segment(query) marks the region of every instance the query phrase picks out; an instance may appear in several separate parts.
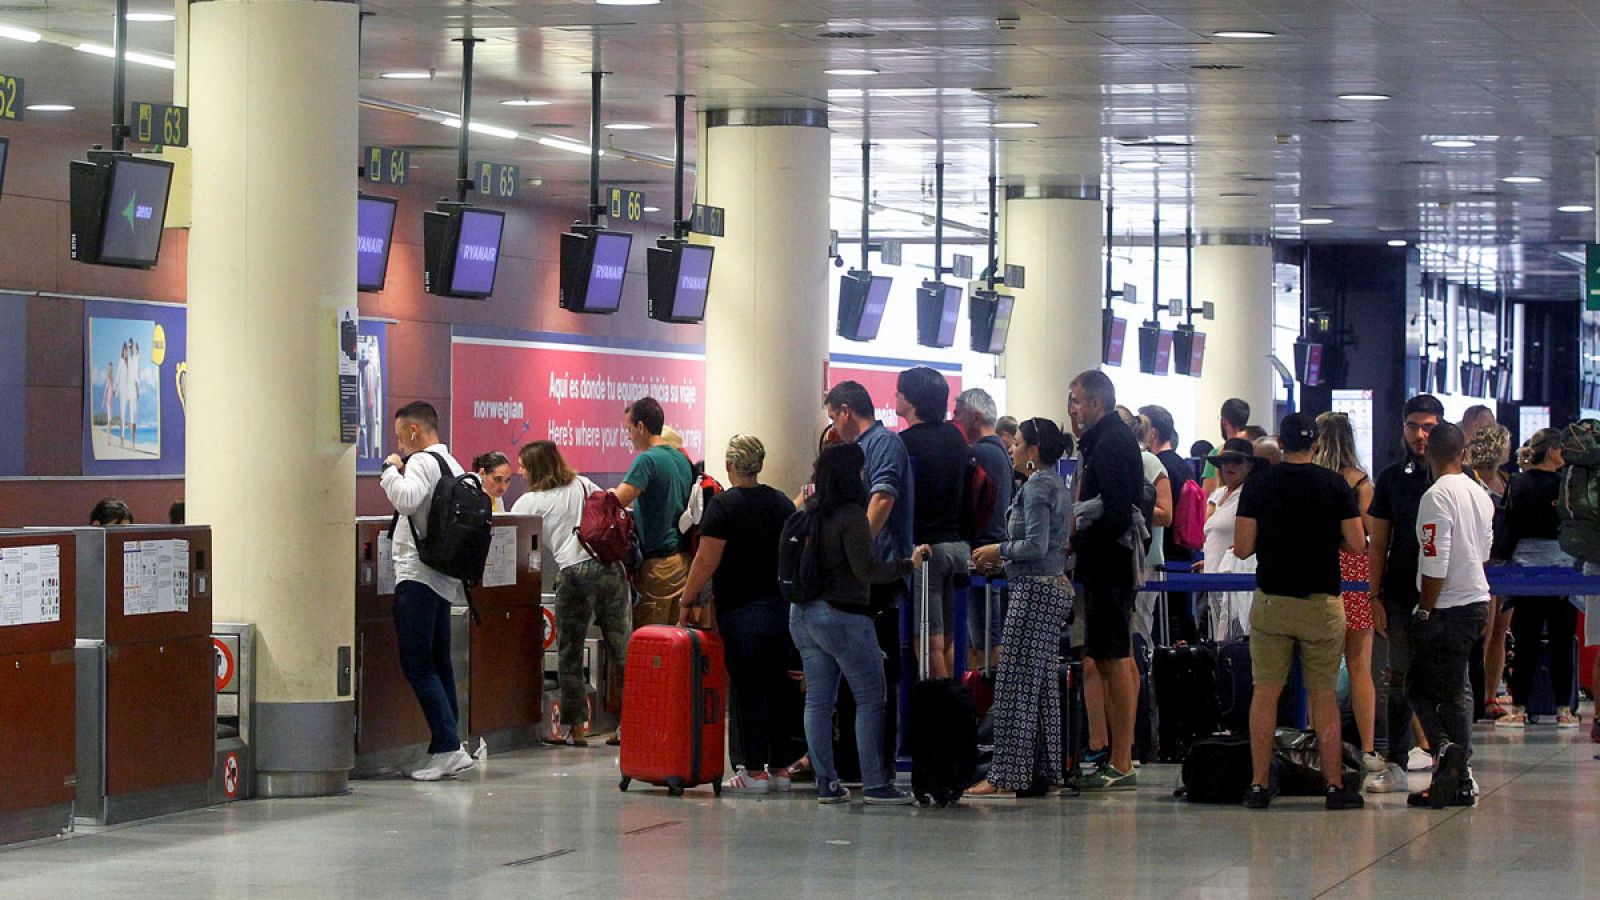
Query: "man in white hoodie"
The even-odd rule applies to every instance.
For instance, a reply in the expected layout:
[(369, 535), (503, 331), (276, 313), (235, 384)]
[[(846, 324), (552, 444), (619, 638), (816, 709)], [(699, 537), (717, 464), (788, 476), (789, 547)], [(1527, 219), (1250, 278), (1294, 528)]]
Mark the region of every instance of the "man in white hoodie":
[(465, 600), (461, 582), (422, 563), (417, 549), (418, 534), (425, 539), (429, 506), (439, 478), (460, 476), (464, 471), (438, 437), (438, 416), (432, 404), (418, 401), (398, 409), (393, 426), (402, 455), (392, 454), (385, 461), (380, 482), (397, 513), (391, 541), (396, 582), (394, 612), (401, 666), (416, 695), (431, 731), (428, 760), (410, 776), (418, 781), (436, 781), (473, 768), (472, 758), (464, 751), (458, 730), (459, 712), (451, 656), (451, 603)]

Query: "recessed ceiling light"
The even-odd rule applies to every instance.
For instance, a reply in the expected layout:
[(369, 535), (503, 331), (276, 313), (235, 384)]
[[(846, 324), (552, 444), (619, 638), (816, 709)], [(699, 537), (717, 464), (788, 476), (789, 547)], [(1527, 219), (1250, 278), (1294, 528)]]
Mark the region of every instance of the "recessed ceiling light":
[(1392, 99), (1391, 95), (1380, 93), (1346, 93), (1338, 95), (1338, 99), (1346, 101), (1386, 101)]
[(651, 206), (646, 206), (641, 209), (645, 213), (657, 213), (661, 211), (659, 207)]
[(8, 25), (0, 25), (0, 37), (28, 43), (37, 43), (42, 39), (42, 35), (37, 32)]
[(880, 70), (876, 68), (866, 67), (839, 67), (824, 69), (824, 74), (836, 76), (857, 76), (861, 77), (872, 76), (880, 74)]
[[(508, 139), (514, 139), (520, 136), (517, 131), (474, 121), (467, 127), (470, 132)], [(440, 123), (448, 127), (457, 129), (461, 128), (461, 119), (449, 118)]]
[(1333, 220), (1328, 218), (1302, 218), (1297, 221), (1301, 225), (1309, 226), (1326, 225), (1332, 224)]
[(40, 103), (38, 104), (30, 104), (25, 107), (26, 111), (39, 112), (65, 112), (74, 111), (77, 107), (67, 104)]
[(1408, 246), (1409, 241), (1402, 239), (1391, 239), (1386, 242), (1388, 247), (1404, 247)]
[(1152, 170), (1160, 168), (1161, 164), (1159, 161), (1151, 160), (1127, 160), (1117, 164), (1128, 170)]
[(1012, 121), (1000, 121), (992, 123), (991, 127), (997, 129), (1028, 129), (1038, 127), (1039, 123), (1031, 121), (1010, 120)]
[(1277, 33), (1261, 30), (1231, 29), (1213, 32), (1213, 37), (1235, 39), (1262, 39), (1275, 37)]
[[(135, 50), (129, 49), (123, 53), (126, 61), (169, 70), (175, 70), (175, 61), (171, 58)], [(116, 55), (115, 50), (111, 46), (90, 42), (84, 42), (74, 46), (73, 50), (107, 58), (114, 59)]]
[(1542, 182), (1542, 178), (1538, 176), (1524, 175), (1510, 175), (1500, 179), (1503, 183), (1523, 185), (1524, 184), (1534, 184)]
[(648, 124), (636, 123), (609, 123), (605, 126), (608, 130), (619, 131), (639, 131), (648, 130), (652, 127)]
[(1477, 142), (1472, 140), (1462, 139), (1438, 139), (1430, 142), (1433, 147), (1444, 149), (1462, 149), (1471, 148), (1477, 146)]
[(1594, 207), (1586, 204), (1569, 204), (1558, 207), (1558, 211), (1564, 213), (1586, 213), (1594, 211)]
[(380, 73), (379, 77), (383, 79), (398, 80), (428, 80), (434, 76), (430, 71), (412, 70), (400, 70)]
[(157, 12), (130, 12), (126, 14), (125, 19), (130, 22), (149, 23), (171, 22), (176, 18), (173, 14)]
[(501, 105), (512, 107), (541, 107), (551, 105), (552, 101), (526, 98), (501, 101)]
[(596, 5), (615, 6), (642, 6), (655, 5), (659, 4), (662, 0), (595, 0)]

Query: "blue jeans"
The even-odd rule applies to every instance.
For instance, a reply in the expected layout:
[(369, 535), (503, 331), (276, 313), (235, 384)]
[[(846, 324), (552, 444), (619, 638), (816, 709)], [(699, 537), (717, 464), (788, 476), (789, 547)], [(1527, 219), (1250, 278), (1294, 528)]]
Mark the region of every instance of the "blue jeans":
[(402, 581), (396, 587), (393, 609), (401, 667), (417, 698), (431, 731), (428, 753), (441, 753), (460, 749), (461, 743), (457, 729), (459, 714), (451, 655), (450, 603), (426, 586), (412, 581)]
[(883, 655), (878, 643), (871, 616), (843, 612), (820, 600), (790, 606), (790, 631), (802, 659), (807, 687), (804, 724), (809, 752), (819, 789), (838, 779), (833, 752), (833, 717), (841, 674), (847, 680), (856, 704), (856, 736), (864, 787), (869, 789), (891, 784), (891, 776), (883, 761), (884, 717), (886, 698)]

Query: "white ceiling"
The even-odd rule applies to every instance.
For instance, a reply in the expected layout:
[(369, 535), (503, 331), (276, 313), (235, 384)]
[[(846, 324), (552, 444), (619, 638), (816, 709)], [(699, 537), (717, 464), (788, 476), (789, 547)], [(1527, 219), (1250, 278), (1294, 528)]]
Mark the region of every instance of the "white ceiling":
[[(650, 124), (653, 130), (608, 134), (611, 145), (663, 158), (672, 155), (671, 93), (692, 93), (691, 109), (773, 105), (827, 107), (835, 134), (835, 196), (859, 197), (859, 143), (874, 141), (874, 194), (885, 208), (931, 212), (932, 165), (943, 140), (950, 218), (982, 226), (989, 139), (999, 135), (1001, 175), (1011, 184), (1096, 175), (1114, 191), (1117, 233), (1147, 234), (1158, 189), (1164, 234), (1181, 232), (1191, 205), (1196, 229), (1273, 227), (1284, 236), (1365, 240), (1401, 237), (1453, 244), (1525, 243), (1525, 253), (1501, 255), (1537, 272), (1578, 270), (1553, 253), (1593, 234), (1593, 215), (1557, 213), (1559, 204), (1593, 203), (1596, 112), (1600, 105), (1600, 4), (1578, 0), (1137, 0), (942, 0), (669, 0), (651, 7), (610, 7), (566, 0), (471, 4), (442, 0), (367, 0), (361, 52), (362, 95), (417, 107), (455, 110), (460, 98), (459, 37), (466, 28), (487, 41), (477, 50), (476, 118), (526, 133), (587, 139), (590, 70), (605, 68), (605, 121)], [(105, 120), (110, 62), (55, 45), (4, 42), (0, 70), (27, 77), (30, 102), (66, 97), (90, 123)], [(585, 201), (586, 160), (533, 143), (474, 135), (474, 155), (519, 163), (543, 196), (578, 208)], [(51, 0), (27, 6), (0, 6), (0, 21), (108, 42), (111, 4), (102, 0)], [(361, 113), (364, 142), (441, 148), (418, 156), (423, 166), (451, 169), (456, 131), (400, 113), (368, 108)], [(670, 172), (660, 167), (608, 157), (605, 180), (642, 182), (653, 204), (669, 206)], [(133, 47), (170, 53), (171, 25), (134, 25)], [(133, 66), (139, 80), (129, 96), (143, 99), (166, 74)], [(379, 80), (380, 71), (432, 68), (428, 81)], [(1275, 31), (1265, 40), (1217, 38), (1224, 28)], [(878, 67), (875, 78), (827, 76), (823, 68)], [(915, 230), (921, 217), (883, 213), (888, 230)], [(1038, 122), (1037, 129), (997, 132), (988, 126), (1000, 118)], [(1391, 94), (1388, 102), (1340, 101), (1337, 94), (1358, 91)], [(525, 96), (551, 100), (548, 107), (512, 109), (498, 102)], [(1478, 146), (1451, 151), (1430, 146), (1437, 138), (1471, 138)], [(1118, 142), (1151, 137), (1178, 145), (1155, 149)], [(1503, 184), (1508, 175), (1539, 175), (1538, 185)], [(1158, 171), (1134, 170), (1124, 163), (1160, 160)], [(1331, 218), (1331, 226), (1297, 226), (1310, 215)]]

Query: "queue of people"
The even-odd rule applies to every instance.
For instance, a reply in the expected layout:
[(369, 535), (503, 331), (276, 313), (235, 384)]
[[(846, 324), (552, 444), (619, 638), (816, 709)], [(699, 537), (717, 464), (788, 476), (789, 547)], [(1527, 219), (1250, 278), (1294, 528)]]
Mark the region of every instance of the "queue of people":
[[(836, 760), (837, 734), (853, 737), (866, 803), (909, 803), (893, 779), (902, 607), (927, 580), (928, 675), (946, 679), (956, 670), (954, 630), (960, 627), (995, 667), (992, 766), (964, 795), (975, 800), (1042, 797), (1069, 783), (1085, 793), (1136, 789), (1134, 745), (1142, 682), (1133, 636), (1152, 637), (1153, 598), (1164, 569), (1256, 574), (1257, 591), (1167, 596), (1163, 642), (1224, 641), (1250, 635), (1252, 778), (1245, 805), (1266, 809), (1274, 799), (1269, 770), (1279, 697), (1296, 664), (1309, 694), (1330, 810), (1361, 808), (1363, 792), (1407, 791), (1414, 806), (1472, 803), (1468, 663), (1483, 652), (1494, 690), (1504, 667), (1506, 631), (1522, 653), (1512, 667), (1505, 729), (1525, 727), (1538, 642), (1574, 633), (1577, 609), (1564, 597), (1490, 598), (1482, 564), (1500, 558), (1528, 566), (1573, 566), (1556, 541), (1561, 434), (1540, 431), (1517, 456), (1524, 471), (1505, 478), (1506, 436), (1492, 418), (1471, 431), (1446, 422), (1438, 399), (1420, 394), (1403, 407), (1406, 457), (1372, 478), (1357, 457), (1353, 428), (1343, 414), (1289, 415), (1272, 435), (1249, 423), (1249, 405), (1230, 399), (1220, 413), (1221, 445), (1202, 444), (1204, 470), (1180, 455), (1172, 416), (1161, 406), (1121, 407), (1105, 374), (1085, 371), (1070, 383), (1067, 430), (1051, 418), (1002, 418), (986, 391), (968, 389), (952, 401), (943, 374), (921, 366), (900, 373), (894, 404), (909, 427), (897, 434), (877, 420), (867, 388), (846, 380), (829, 389), (812, 482), (794, 499), (760, 480), (767, 450), (757, 436), (737, 435), (723, 451), (729, 488), (701, 495), (699, 467), (672, 439), (659, 403), (646, 396), (627, 406), (623, 426), (637, 455), (613, 495), (635, 515), (640, 557), (630, 565), (598, 562), (573, 536), (586, 498), (599, 489), (545, 440), (521, 447), (517, 463), (528, 488), (509, 511), (539, 516), (555, 559), (562, 717), (553, 744), (587, 744), (581, 637), (597, 624), (621, 671), (630, 630), (649, 623), (716, 628), (724, 639), (738, 725), (735, 772), (722, 787), (737, 793), (779, 792), (812, 775), (823, 803), (849, 800)], [(401, 456), (388, 459), (382, 484), (401, 515), (395, 543), (402, 661), (433, 731), (429, 760), (412, 778), (445, 778), (471, 767), (456, 734), (445, 608), (461, 586), (413, 559), (417, 510), (434, 480), (457, 471), (426, 404), (410, 404), (395, 417)], [(778, 588), (778, 536), (792, 515), (815, 516), (823, 589), (805, 602), (789, 603)], [(1076, 622), (1088, 729), (1084, 771), (1065, 771), (1060, 667), (1069, 623)], [(1007, 587), (996, 610), (969, 603), (967, 621), (956, 621), (954, 599), (972, 572), (1004, 576)], [(979, 466), (999, 495), (990, 520), (964, 532), (969, 466)], [(1175, 540), (1179, 495), (1204, 483), (1203, 547)], [(499, 511), (511, 479), (511, 460), (486, 452), (471, 466)], [(1343, 769), (1338, 684), (1343, 676), (1363, 758), (1355, 777)], [(803, 674), (805, 755), (790, 761), (786, 742), (797, 661)], [(1553, 654), (1552, 687), (1564, 699), (1576, 677), (1569, 656)], [(1427, 789), (1411, 793), (1407, 773), (1421, 765), (1435, 772)], [(1569, 702), (1557, 708), (1557, 727), (1578, 726)]]

